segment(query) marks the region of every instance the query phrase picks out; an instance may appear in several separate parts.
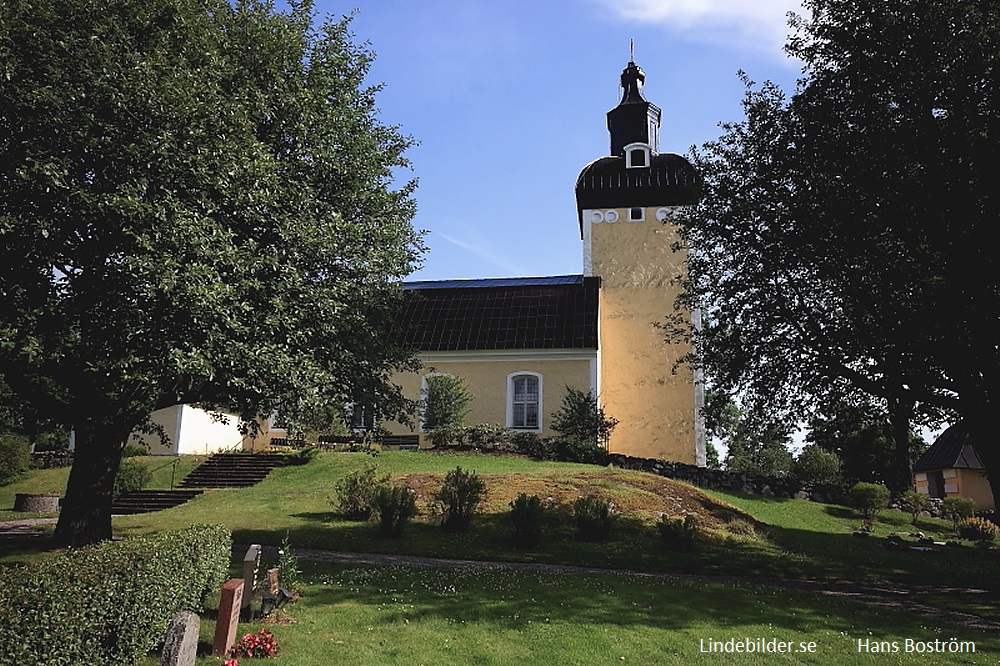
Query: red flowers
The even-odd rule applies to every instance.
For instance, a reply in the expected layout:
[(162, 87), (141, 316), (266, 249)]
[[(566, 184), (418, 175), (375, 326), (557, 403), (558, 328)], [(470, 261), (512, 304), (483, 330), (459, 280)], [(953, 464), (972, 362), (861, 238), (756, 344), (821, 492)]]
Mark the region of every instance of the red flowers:
[[(236, 657), (246, 657), (250, 658), (261, 657), (271, 657), (275, 655), (277, 651), (277, 643), (270, 631), (266, 629), (262, 628), (258, 632), (245, 634), (235, 646), (230, 651), (231, 656)], [(239, 666), (235, 659), (224, 662), (222, 666)]]

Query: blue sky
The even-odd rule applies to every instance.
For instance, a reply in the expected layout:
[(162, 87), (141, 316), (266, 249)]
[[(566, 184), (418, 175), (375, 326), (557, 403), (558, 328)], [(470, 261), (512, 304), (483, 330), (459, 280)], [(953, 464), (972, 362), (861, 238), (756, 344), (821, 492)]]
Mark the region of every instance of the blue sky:
[(660, 151), (686, 154), (690, 147), (719, 136), (718, 122), (740, 120), (743, 88), (736, 71), (743, 70), (755, 81), (771, 80), (791, 91), (801, 68), (780, 50), (787, 32), (787, 11), (802, 11), (793, 0), (545, 0), (354, 0), (348, 3), (318, 0), (317, 11), (338, 16), (358, 9), (351, 26), (359, 41), (368, 41), (377, 56), (370, 73), (371, 83), (385, 83), (377, 99), (382, 122), (397, 125), (420, 143), (408, 153), (418, 182), (415, 227), (425, 230), (428, 252), (413, 279), (554, 275), (583, 272), (574, 196), (575, 179), (585, 164), (609, 152), (605, 114), (619, 102), (618, 76), (629, 60), (629, 39), (635, 40), (635, 61), (646, 72), (646, 98), (663, 109)]

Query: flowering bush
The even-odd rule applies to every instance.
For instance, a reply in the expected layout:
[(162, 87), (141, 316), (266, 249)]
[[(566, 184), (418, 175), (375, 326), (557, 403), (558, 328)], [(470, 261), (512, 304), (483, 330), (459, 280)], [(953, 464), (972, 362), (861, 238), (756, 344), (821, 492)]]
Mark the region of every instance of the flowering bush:
[(238, 666), (238, 660), (236, 659), (226, 659), (228, 660), (224, 660), (222, 666)]
[(234, 657), (245, 657), (249, 658), (264, 657), (271, 657), (275, 655), (277, 651), (277, 643), (270, 631), (266, 629), (262, 628), (258, 632), (245, 634), (235, 646), (231, 650), (230, 654)]

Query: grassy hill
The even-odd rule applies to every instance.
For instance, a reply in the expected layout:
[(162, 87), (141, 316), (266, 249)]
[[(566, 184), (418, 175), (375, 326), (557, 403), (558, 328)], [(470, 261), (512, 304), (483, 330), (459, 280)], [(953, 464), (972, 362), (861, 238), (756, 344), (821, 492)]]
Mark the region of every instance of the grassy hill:
[[(231, 529), (237, 542), (278, 546), (286, 537), (299, 548), (496, 560), (515, 560), (641, 570), (742, 575), (977, 587), (997, 585), (998, 562), (996, 554), (969, 547), (938, 549), (932, 552), (887, 549), (884, 537), (892, 532), (942, 538), (952, 529), (949, 522), (922, 517), (914, 527), (909, 515), (888, 511), (881, 513), (872, 536), (863, 540), (852, 535), (860, 522), (851, 510), (834, 505), (706, 491), (652, 475), (597, 466), (533, 461), (525, 458), (477, 454), (389, 452), (374, 458), (362, 453), (325, 453), (308, 465), (278, 468), (261, 484), (245, 489), (212, 489), (181, 507), (158, 513), (115, 517), (115, 532), (122, 535), (183, 527), (195, 523), (222, 523)], [(334, 510), (335, 486), (346, 474), (369, 465), (416, 490), (420, 513), (398, 539), (380, 537), (372, 524), (344, 521)], [(471, 532), (443, 534), (431, 500), (446, 472), (457, 466), (477, 472), (487, 482), (488, 496)], [(536, 550), (515, 549), (510, 540), (509, 503), (519, 492), (539, 495), (549, 507), (543, 542)], [(575, 538), (570, 504), (584, 494), (611, 500), (619, 514), (615, 531), (608, 543), (582, 543)], [(700, 529), (699, 545), (692, 554), (664, 550), (654, 525), (660, 515), (696, 515)], [(9, 511), (15, 492), (60, 491), (67, 470), (38, 470), (24, 480), (0, 489), (0, 520), (24, 517)], [(155, 471), (153, 487), (167, 487), (200, 461), (182, 457), (173, 470), (168, 459), (153, 456), (145, 461)]]

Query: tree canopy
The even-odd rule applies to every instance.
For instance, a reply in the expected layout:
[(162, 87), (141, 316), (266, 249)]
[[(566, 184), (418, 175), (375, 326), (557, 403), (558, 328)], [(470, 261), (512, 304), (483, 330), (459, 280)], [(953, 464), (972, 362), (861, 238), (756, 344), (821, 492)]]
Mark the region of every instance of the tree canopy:
[[(786, 50), (804, 62), (803, 76), (790, 99), (773, 84), (748, 84), (743, 122), (724, 124), (722, 137), (697, 149), (693, 162), (706, 179), (702, 200), (681, 225), (691, 256), (685, 306), (702, 308), (705, 325), (694, 333), (698, 361), (719, 388), (788, 418), (805, 418), (816, 406), (860, 390), (882, 399), (892, 419), (897, 459), (906, 461), (911, 420), (931, 423), (954, 415), (973, 421), (981, 434), (1000, 395), (1000, 275), (991, 243), (999, 205), (990, 175), (1000, 136), (997, 98), (1000, 50), (1000, 6), (975, 0), (903, 0), (891, 3), (867, 3), (854, 0), (805, 0), (808, 19), (797, 18)], [(981, 457), (1000, 492), (1000, 452), (980, 436)], [(897, 482), (909, 484), (908, 469)]]
[[(813, 446), (836, 455), (841, 462), (841, 473), (848, 485), (858, 482), (865, 482), (892, 485), (898, 476), (895, 469), (898, 465), (891, 423), (885, 413), (878, 413), (872, 405), (840, 403), (822, 409), (810, 419), (805, 438)], [(910, 432), (907, 467), (911, 467), (928, 446), (917, 434)], [(904, 488), (897, 489), (901, 492), (909, 489), (909, 484)]]
[(376, 88), (364, 82), (373, 53), (353, 40), (348, 19), (318, 21), (308, 0), (279, 13), (267, 0), (125, 0), (110, 4), (88, 0), (9, 0), (0, 9), (0, 325), (0, 380), (28, 412), (75, 428), (77, 453), (57, 531), (59, 541), (76, 544), (110, 537), (110, 493), (123, 441), (153, 410), (182, 403), (208, 404), (250, 419), (279, 411), (291, 418), (303, 403), (360, 401), (397, 415), (404, 412), (402, 398), (387, 378), (411, 362), (411, 354), (388, 335), (402, 276), (412, 272), (423, 248), (411, 224), (413, 182), (395, 188), (394, 168), (407, 166), (404, 152), (412, 140), (376, 119)]

